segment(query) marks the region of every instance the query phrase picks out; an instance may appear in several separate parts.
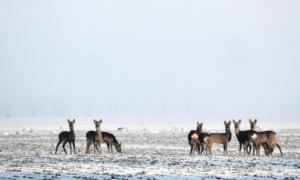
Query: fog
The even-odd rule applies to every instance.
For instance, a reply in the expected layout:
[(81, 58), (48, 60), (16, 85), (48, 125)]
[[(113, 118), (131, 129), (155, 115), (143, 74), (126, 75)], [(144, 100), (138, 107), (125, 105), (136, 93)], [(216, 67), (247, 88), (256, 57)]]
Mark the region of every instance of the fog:
[[(300, 58), (300, 1), (169, 1), (164, 1), (4, 1), (0, 1), (0, 117), (14, 118), (29, 117), (60, 117), (64, 119), (76, 117), (91, 117), (95, 118), (112, 117), (194, 117), (191, 121), (203, 120), (195, 117), (219, 117), (221, 122), (235, 118), (251, 119), (262, 117), (274, 117), (285, 120), (281, 117), (293, 117), (293, 122), (298, 120), (300, 101)], [(166, 124), (172, 120), (158, 119)]]

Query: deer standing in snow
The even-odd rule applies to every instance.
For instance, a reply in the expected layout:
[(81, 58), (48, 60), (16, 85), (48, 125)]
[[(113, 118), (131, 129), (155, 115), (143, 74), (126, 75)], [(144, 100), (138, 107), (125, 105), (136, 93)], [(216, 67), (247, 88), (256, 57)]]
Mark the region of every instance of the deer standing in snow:
[[(112, 153), (112, 146), (114, 146), (118, 153), (121, 153), (121, 143), (118, 143), (118, 142), (113, 134), (107, 132), (101, 131), (103, 142), (107, 144), (108, 152), (108, 153)], [(94, 144), (95, 147), (94, 140), (96, 132), (94, 131), (90, 131), (86, 133), (87, 143), (87, 147), (86, 154), (90, 154), (90, 146)], [(99, 151), (96, 143), (96, 148), (99, 153)]]
[(199, 135), (202, 131), (202, 129), (203, 123), (199, 124), (199, 122), (197, 122), (197, 128), (195, 132), (195, 130), (191, 130), (188, 135), (188, 141), (191, 148), (190, 155), (192, 154), (193, 148), (194, 150), (194, 154), (195, 156), (195, 151), (198, 151), (198, 156), (200, 153), (200, 146)]
[[(279, 150), (282, 156), (283, 154), (280, 146), (277, 142), (276, 144), (277, 135), (275, 132), (271, 131), (260, 131), (262, 132), (257, 132), (253, 135), (252, 139), (253, 143), (253, 155), (255, 155), (255, 151), (258, 156), (260, 156), (260, 145), (263, 145), (263, 147), (266, 147), (267, 143), (271, 146), (271, 150), (269, 154), (272, 155), (273, 152), (275, 147), (276, 146)], [(256, 118), (254, 122), (253, 123), (250, 119), (249, 121), (251, 125), (251, 130), (255, 130), (257, 121)]]
[(67, 153), (65, 148), (65, 144), (68, 142), (69, 142), (70, 148), (70, 154), (72, 154), (72, 148), (71, 143), (73, 143), (74, 153), (75, 154), (76, 154), (75, 145), (75, 138), (76, 140), (75, 136), (74, 127), (75, 119), (72, 121), (71, 122), (68, 118), (68, 120), (70, 131), (64, 131), (59, 134), (59, 141), (56, 147), (55, 155), (56, 154), (57, 154), (58, 147), (63, 141), (63, 148), (66, 155)]
[(237, 122), (236, 123), (234, 119), (233, 122), (235, 129), (235, 133), (237, 138), (239, 142), (239, 155), (241, 155), (241, 149), (243, 144), (244, 146), (244, 155), (246, 155), (246, 153), (248, 145), (249, 144), (252, 142), (252, 137), (255, 132), (256, 131), (250, 130), (244, 131), (240, 131), (240, 126), (241, 120), (240, 120)]
[(223, 150), (224, 148), (223, 154), (225, 154), (225, 150), (227, 155), (228, 155), (228, 151), (227, 146), (231, 139), (232, 133), (231, 135), (230, 126), (231, 122), (230, 120), (227, 124), (225, 120), (224, 122), (226, 133), (212, 133), (207, 136), (208, 142), (206, 148), (206, 156), (207, 154), (207, 147), (209, 150), (210, 155), (212, 155), (211, 150), (211, 148), (214, 143), (218, 143), (223, 144)]

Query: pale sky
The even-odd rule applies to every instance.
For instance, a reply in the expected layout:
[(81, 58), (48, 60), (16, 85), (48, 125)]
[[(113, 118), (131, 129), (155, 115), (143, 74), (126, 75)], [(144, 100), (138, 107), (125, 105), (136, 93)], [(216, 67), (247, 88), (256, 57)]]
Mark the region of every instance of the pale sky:
[(250, 114), (254, 116), (261, 114), (300, 114), (300, 1), (177, 1), (171, 0), (155, 1), (24, 1), (0, 0), (0, 116), (22, 117), (39, 116), (43, 117), (62, 116), (187, 116), (233, 114)]

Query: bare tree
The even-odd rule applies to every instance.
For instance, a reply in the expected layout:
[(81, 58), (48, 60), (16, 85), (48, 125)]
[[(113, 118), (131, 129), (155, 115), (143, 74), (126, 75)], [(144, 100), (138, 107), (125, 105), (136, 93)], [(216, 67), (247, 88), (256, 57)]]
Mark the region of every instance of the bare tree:
[(37, 113), (41, 106), (40, 103), (36, 102), (38, 101), (32, 100), (26, 100), (25, 105), (27, 110), (29, 111), (32, 116), (32, 117), (36, 117), (37, 115)]
[(4, 112), (4, 117), (11, 117), (11, 107), (9, 103), (4, 103), (2, 106), (3, 114)]
[(82, 104), (84, 112), (84, 115), (87, 116), (91, 116), (92, 114), (92, 110), (96, 108), (98, 105), (95, 99), (89, 98), (91, 99), (85, 99)]
[(59, 113), (59, 116), (63, 117), (65, 114), (67, 108), (68, 110), (69, 105), (66, 104), (68, 103), (62, 102), (60, 103), (56, 103), (54, 106), (55, 111)]
[(38, 108), (38, 107), (34, 102), (31, 106), (31, 112), (33, 117), (36, 117), (37, 112)]

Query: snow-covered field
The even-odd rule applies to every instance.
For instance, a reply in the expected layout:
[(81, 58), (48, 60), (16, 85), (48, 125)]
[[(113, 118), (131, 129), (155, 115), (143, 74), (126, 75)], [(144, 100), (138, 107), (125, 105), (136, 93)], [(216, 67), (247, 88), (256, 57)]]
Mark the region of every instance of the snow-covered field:
[(96, 154), (85, 154), (86, 141), (85, 136), (86, 131), (75, 131), (77, 139), (76, 144), (77, 154), (69, 154), (70, 147), (67, 143), (66, 148), (69, 155), (65, 155), (61, 146), (59, 147), (58, 154), (55, 156), (55, 147), (58, 141), (58, 134), (51, 134), (49, 130), (39, 130), (34, 133), (24, 133), (21, 135), (0, 136), (0, 179), (202, 179), (300, 179), (300, 130), (285, 129), (276, 131), (278, 135), (278, 144), (280, 144), (285, 155), (281, 157), (279, 151), (275, 147), (275, 151), (271, 157), (262, 156), (238, 156), (238, 143), (234, 131), (231, 129), (233, 136), (232, 140), (229, 144), (229, 156), (223, 155), (222, 146), (214, 143), (212, 150), (213, 156), (197, 155), (189, 155), (190, 148), (187, 141), (187, 136), (188, 132), (162, 132), (158, 134), (152, 134), (137, 130), (125, 132), (109, 131), (115, 135), (118, 141), (122, 143), (122, 153), (118, 154), (114, 148), (114, 154), (108, 154), (106, 145), (102, 143), (102, 155)]

